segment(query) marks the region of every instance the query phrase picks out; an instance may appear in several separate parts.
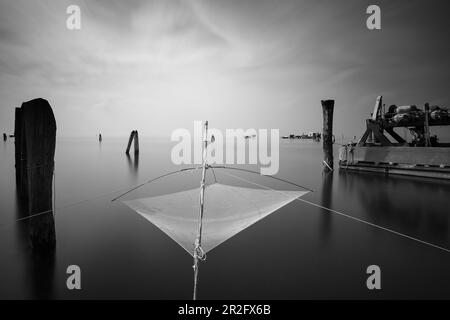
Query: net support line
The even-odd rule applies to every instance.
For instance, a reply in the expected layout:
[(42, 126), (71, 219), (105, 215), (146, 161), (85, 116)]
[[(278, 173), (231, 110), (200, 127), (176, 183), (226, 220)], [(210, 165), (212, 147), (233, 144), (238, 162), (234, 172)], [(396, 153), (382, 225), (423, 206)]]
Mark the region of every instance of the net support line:
[[(56, 206), (56, 169), (53, 177), (54, 191), (54, 195), (53, 200), (54, 204), (52, 209), (28, 215), (24, 217), (20, 218), (14, 220), (14, 223), (31, 219), (35, 217), (47, 214), (52, 213), (56, 216), (56, 212), (57, 210), (61, 211), (84, 203), (100, 199), (107, 196), (111, 196), (120, 192), (124, 192), (110, 201), (113, 202), (117, 200), (127, 194), (145, 185), (160, 179), (174, 174), (188, 171), (192, 171), (200, 169), (202, 167), (191, 167), (185, 168), (176, 171), (170, 172), (155, 178), (147, 181), (130, 189), (130, 186), (120, 189), (101, 194), (88, 198), (72, 203), (57, 207)], [(0, 224), (0, 227), (4, 227), (10, 224)]]
[[(447, 253), (450, 253), (450, 249), (443, 247), (437, 245), (408, 235), (385, 227), (364, 220), (344, 213), (330, 208), (328, 208), (310, 201), (299, 198), (294, 199), (305, 203), (322, 209), (339, 215), (347, 218), (376, 228), (408, 239), (438, 249)], [(260, 187), (278, 192), (283, 193), (282, 191), (271, 188), (246, 179), (229, 173), (222, 173), (224, 174), (237, 179)]]
[(185, 168), (167, 173), (147, 181), (130, 189), (118, 196), (111, 200), (111, 202), (113, 202), (134, 191), (142, 187), (147, 184), (151, 183), (155, 181), (171, 175), (172, 175), (186, 171), (191, 171), (196, 170), (202, 168), (200, 167), (188, 167), (190, 168)]

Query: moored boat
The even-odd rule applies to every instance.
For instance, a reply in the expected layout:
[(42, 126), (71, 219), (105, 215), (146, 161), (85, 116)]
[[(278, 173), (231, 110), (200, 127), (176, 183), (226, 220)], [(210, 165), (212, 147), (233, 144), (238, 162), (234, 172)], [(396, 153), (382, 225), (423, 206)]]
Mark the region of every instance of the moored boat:
[[(357, 143), (349, 143), (340, 148), (339, 155), (339, 165), (341, 169), (346, 170), (366, 171), (390, 174), (396, 174), (435, 178), (450, 179), (450, 143), (442, 143), (437, 136), (430, 136), (430, 126), (450, 126), (450, 118), (447, 108), (443, 107), (425, 105), (424, 110), (416, 106), (403, 106), (399, 107), (392, 105), (386, 113), (382, 107), (382, 97), (378, 96), (372, 116), (366, 120), (366, 131)], [(412, 136), (410, 141), (401, 137), (399, 133), (394, 130), (398, 128), (407, 128)]]

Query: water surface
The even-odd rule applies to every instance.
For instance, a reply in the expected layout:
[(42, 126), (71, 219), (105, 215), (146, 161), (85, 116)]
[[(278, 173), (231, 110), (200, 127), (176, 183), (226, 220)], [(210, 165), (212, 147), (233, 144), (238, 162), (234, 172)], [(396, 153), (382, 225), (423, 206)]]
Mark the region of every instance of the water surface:
[[(154, 226), (120, 202), (110, 202), (121, 191), (154, 177), (178, 168), (169, 161), (172, 144), (168, 140), (140, 137), (140, 157), (124, 155), (127, 139), (109, 138), (104, 136), (101, 144), (94, 138), (58, 138), (55, 162), (56, 207), (55, 218), (58, 247), (54, 256), (44, 257), (31, 254), (28, 244), (26, 221), (18, 222), (20, 204), (16, 194), (14, 164), (14, 142), (10, 139), (0, 147), (0, 298), (121, 299), (191, 299), (193, 283), (192, 258), (176, 243)], [(346, 218), (299, 201), (295, 201), (240, 233), (210, 252), (200, 270), (199, 297), (203, 299), (228, 298), (232, 299), (391, 298), (450, 298), (450, 254)], [(450, 248), (450, 183), (444, 181), (364, 173), (336, 172), (327, 175), (322, 173), (322, 153), (320, 144), (300, 141), (280, 141), (280, 170), (278, 176), (313, 189), (304, 199), (325, 206), (443, 247)], [(199, 186), (200, 172), (189, 172), (163, 179), (128, 195), (125, 199), (164, 194)], [(382, 273), (382, 291), (373, 292), (366, 289), (366, 267), (373, 264), (380, 265)], [(80, 265), (82, 272), (82, 291), (66, 290), (66, 267), (72, 264)], [(278, 189), (294, 190), (294, 187), (267, 178), (239, 172), (240, 177)], [(252, 186), (215, 170), (219, 182), (240, 186)]]

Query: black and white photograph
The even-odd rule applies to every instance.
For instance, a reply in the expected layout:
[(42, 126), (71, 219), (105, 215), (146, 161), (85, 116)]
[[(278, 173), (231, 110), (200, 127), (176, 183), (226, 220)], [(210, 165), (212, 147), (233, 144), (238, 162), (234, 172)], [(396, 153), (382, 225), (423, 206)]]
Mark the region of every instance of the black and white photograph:
[(273, 319), (276, 301), (295, 301), (450, 300), (450, 5), (449, 1), (401, 0), (276, 0), (0, 0), (0, 249), (0, 300), (118, 300), (175, 301), (165, 312), (188, 320), (233, 316)]

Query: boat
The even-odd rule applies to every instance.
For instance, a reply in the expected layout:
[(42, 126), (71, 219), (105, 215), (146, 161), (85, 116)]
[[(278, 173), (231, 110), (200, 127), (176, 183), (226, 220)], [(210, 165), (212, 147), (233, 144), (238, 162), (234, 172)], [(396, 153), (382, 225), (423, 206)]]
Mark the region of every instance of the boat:
[[(378, 95), (372, 115), (366, 122), (366, 129), (363, 135), (356, 143), (352, 142), (344, 145), (339, 149), (339, 166), (341, 170), (364, 171), (401, 175), (446, 179), (450, 179), (450, 143), (442, 143), (437, 136), (430, 136), (430, 126), (450, 126), (450, 116), (447, 107), (425, 105), (423, 110), (415, 105), (403, 106), (391, 105), (386, 113), (382, 103), (383, 97)], [(405, 128), (412, 134), (409, 142), (394, 130), (399, 128)]]

